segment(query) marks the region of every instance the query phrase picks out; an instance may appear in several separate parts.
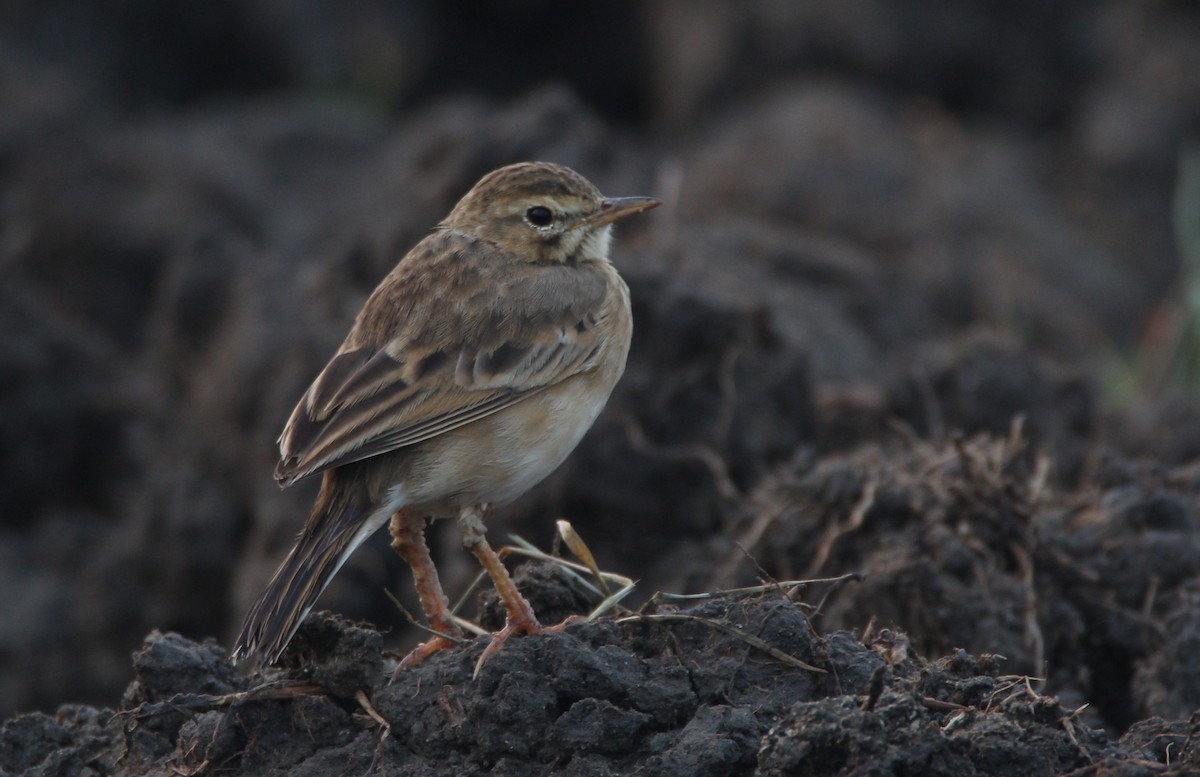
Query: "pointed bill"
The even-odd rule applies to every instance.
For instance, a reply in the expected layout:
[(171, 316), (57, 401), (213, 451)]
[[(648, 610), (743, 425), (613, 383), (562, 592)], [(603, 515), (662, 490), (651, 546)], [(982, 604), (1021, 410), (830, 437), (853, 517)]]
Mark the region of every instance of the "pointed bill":
[(583, 227), (594, 227), (612, 223), (616, 221), (654, 208), (662, 204), (662, 200), (654, 197), (634, 196), (635, 197), (607, 198), (602, 201), (599, 208), (576, 221), (570, 228), (575, 229)]

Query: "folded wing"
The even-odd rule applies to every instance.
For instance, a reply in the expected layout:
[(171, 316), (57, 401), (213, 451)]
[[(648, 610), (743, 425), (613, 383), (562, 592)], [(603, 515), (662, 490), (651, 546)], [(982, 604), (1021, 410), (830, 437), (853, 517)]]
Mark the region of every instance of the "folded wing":
[[(438, 277), (451, 277), (434, 266), (399, 268), (372, 296), (346, 342), (309, 388), (293, 412), (280, 438), (281, 459), (274, 475), (285, 486), (311, 474), (413, 445), (479, 420), (594, 366), (600, 348), (606, 289), (603, 279), (579, 268), (482, 263), (457, 276), (458, 287), (443, 294), (403, 295), (404, 286), (416, 273), (425, 287)], [(427, 300), (464, 299), (471, 304), (454, 307), (445, 304), (405, 305), (405, 296)], [(563, 294), (562, 272), (572, 272), (569, 295)], [(462, 289), (464, 275), (479, 289)], [(456, 254), (431, 252), (429, 259)]]

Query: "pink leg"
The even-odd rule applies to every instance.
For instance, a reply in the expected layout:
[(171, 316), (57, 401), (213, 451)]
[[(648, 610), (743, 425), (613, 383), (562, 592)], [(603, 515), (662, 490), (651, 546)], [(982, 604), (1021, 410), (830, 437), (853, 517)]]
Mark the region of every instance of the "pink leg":
[(402, 659), (399, 668), (415, 665), (434, 653), (452, 646), (464, 635), (454, 621), (449, 608), (449, 602), (442, 588), (424, 536), (425, 517), (402, 510), (393, 515), (389, 527), (392, 538), (392, 547), (411, 568), (418, 597), (429, 627), (441, 635), (433, 637), (415, 648)]
[(507, 615), (505, 628), (495, 633), (476, 665), (475, 674), (487, 659), (501, 648), (511, 635), (518, 633), (535, 634), (545, 631), (537, 619), (531, 606), (516, 587), (499, 557), (486, 541), (482, 517), (483, 507), (471, 507), (463, 509), (459, 516), (458, 523), (464, 547), (477, 558), (493, 582)]

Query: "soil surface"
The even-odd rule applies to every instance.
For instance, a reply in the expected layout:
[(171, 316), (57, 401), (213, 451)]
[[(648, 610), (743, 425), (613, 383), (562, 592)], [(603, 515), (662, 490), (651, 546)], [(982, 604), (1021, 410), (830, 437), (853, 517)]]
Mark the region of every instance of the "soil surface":
[[(1179, 775), (1200, 773), (1200, 414), (1194, 317), (1185, 307), (1186, 235), (1200, 220), (1180, 173), (1200, 132), (1200, 8), (1194, 2), (684, 2), (392, 4), (130, 3), (107, 9), (77, 0), (0, 8), (0, 409), (0, 776), (269, 775)], [(233, 667), (225, 653), (235, 629), (307, 514), (316, 484), (274, 488), (274, 441), (294, 402), (337, 345), (371, 288), (485, 171), (526, 158), (570, 164), (612, 195), (656, 194), (668, 204), (620, 228), (613, 258), (632, 289), (636, 332), (627, 372), (596, 426), (557, 474), (489, 522), (494, 545), (514, 534), (550, 551), (556, 519), (569, 519), (604, 569), (638, 581), (621, 602), (551, 634), (514, 638), (475, 672), (482, 636), (396, 673), (397, 658), (423, 638), (384, 592), (416, 610), (408, 573), (380, 536), (353, 555), (276, 668)], [(545, 624), (592, 612), (605, 597), (557, 564), (512, 557), (515, 576)], [(469, 592), (477, 569), (441, 523), (429, 535), (449, 595)], [(464, 613), (495, 630), (501, 616), (488, 592), (470, 594)]]

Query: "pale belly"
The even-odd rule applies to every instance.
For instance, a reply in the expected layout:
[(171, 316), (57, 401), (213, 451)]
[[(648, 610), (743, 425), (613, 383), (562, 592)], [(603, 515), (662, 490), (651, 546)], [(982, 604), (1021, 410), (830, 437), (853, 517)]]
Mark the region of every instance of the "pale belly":
[(491, 416), (422, 444), (419, 458), (392, 496), (405, 504), (440, 517), (448, 517), (467, 505), (502, 505), (512, 501), (544, 479), (558, 467), (574, 449), (605, 406), (617, 376), (608, 381), (592, 374), (578, 376)]

